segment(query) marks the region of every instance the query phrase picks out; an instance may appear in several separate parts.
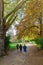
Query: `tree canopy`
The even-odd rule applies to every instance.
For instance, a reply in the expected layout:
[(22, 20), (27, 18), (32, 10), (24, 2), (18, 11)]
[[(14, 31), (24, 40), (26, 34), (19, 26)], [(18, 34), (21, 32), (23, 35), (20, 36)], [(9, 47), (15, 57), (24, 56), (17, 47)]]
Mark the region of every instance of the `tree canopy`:
[[(6, 30), (8, 30), (11, 25), (16, 18), (15, 16), (17, 16), (17, 12), (23, 5), (26, 2), (26, 0), (22, 0), (22, 1), (21, 0), (16, 0), (15, 2), (14, 0), (7, 0), (8, 1), (4, 0), (4, 21), (7, 21), (5, 22)], [(13, 18), (14, 20), (12, 20)], [(29, 1), (27, 0), (27, 1)]]
[(21, 38), (22, 37), (26, 35), (30, 36), (31, 37), (37, 37), (42, 36), (42, 31), (43, 27), (41, 26), (43, 26), (42, 22), (43, 16), (43, 0), (29, 0), (26, 5), (25, 8), (25, 13), (26, 15), (21, 21), (17, 26), (16, 24), (17, 33), (17, 37)]

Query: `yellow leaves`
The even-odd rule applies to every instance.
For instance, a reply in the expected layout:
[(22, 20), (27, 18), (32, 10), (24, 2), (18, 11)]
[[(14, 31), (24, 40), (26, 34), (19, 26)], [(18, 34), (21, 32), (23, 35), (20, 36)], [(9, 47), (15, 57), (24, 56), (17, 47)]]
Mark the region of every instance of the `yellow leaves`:
[(43, 0), (30, 0), (26, 5), (26, 12), (28, 15), (29, 17), (29, 15), (33, 16), (36, 15), (36, 17), (39, 16), (40, 12), (43, 12)]
[[(35, 38), (40, 36), (37, 34), (40, 34), (40, 23), (39, 19), (40, 15), (41, 17), (43, 16), (39, 13), (43, 13), (43, 0), (28, 0), (30, 1), (26, 4), (25, 9), (26, 7), (26, 15), (23, 20), (19, 23), (19, 28), (21, 29), (18, 29), (19, 33), (21, 36), (21, 37), (24, 36), (22, 37), (28, 36), (32, 38), (36, 37)], [(37, 21), (37, 19), (38, 19), (38, 20)], [(38, 22), (38, 23), (37, 24), (37, 22)]]

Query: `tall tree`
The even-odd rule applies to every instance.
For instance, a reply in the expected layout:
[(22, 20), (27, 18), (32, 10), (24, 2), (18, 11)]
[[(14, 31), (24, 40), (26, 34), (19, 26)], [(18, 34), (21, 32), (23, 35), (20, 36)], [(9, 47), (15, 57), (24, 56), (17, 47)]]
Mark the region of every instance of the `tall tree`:
[[(24, 35), (28, 35), (28, 34), (32, 36), (34, 35), (35, 36), (40, 35), (41, 38), (42, 36), (42, 24), (43, 12), (43, 0), (34, 0), (36, 1), (32, 0), (29, 0), (27, 3), (25, 9), (26, 7), (26, 12), (25, 13), (26, 15), (23, 19), (19, 24), (19, 25), (16, 26), (17, 32), (18, 32), (17, 35), (19, 38)], [(30, 32), (30, 33), (29, 34), (29, 32)]]
[[(29, 18), (30, 16), (30, 19), (36, 19), (34, 18), (39, 19), (40, 27), (40, 37), (42, 37), (42, 24), (43, 12), (43, 0), (37, 0), (33, 1), (35, 0), (31, 0), (27, 3), (26, 8), (26, 12), (28, 15)], [(33, 18), (31, 18), (31, 17), (32, 17)]]
[[(12, 9), (12, 11), (9, 12), (8, 14), (4, 17), (3, 13), (4, 13), (4, 3), (6, 4), (9, 4), (9, 3), (5, 3), (5, 2), (3, 2), (3, 0), (0, 0), (0, 42), (2, 44), (1, 47), (3, 47), (4, 48), (4, 40), (5, 40), (5, 35), (6, 35), (6, 32), (9, 28), (16, 18), (17, 15), (16, 12), (22, 7), (23, 4), (26, 2), (26, 0), (22, 0), (22, 1), (18, 0), (18, 2), (15, 7)], [(6, 0), (4, 0), (4, 1), (6, 1)], [(2, 50), (2, 48), (0, 48)], [(8, 1), (9, 2), (9, 0)], [(8, 21), (7, 21), (8, 20)], [(2, 32), (2, 33), (1, 32)], [(4, 50), (4, 49), (3, 49)], [(3, 51), (2, 51), (3, 52)]]
[[(4, 48), (4, 37), (3, 36), (4, 32), (3, 29), (4, 31), (3, 22), (3, 13), (4, 15), (3, 10), (3, 0), (0, 0), (0, 53), (1, 53), (3, 52)], [(1, 55), (1, 54), (0, 54), (0, 55)]]

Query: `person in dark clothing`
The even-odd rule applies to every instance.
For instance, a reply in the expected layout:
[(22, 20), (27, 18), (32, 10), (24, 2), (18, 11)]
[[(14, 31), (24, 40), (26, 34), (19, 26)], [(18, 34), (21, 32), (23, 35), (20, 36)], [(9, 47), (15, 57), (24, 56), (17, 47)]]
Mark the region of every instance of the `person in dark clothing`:
[(20, 43), (19, 49), (20, 47), (20, 52), (22, 52), (22, 45)]
[(16, 45), (17, 51), (19, 48), (19, 44)]
[(27, 48), (25, 44), (23, 47), (23, 51), (26, 52), (27, 51), (26, 48)]

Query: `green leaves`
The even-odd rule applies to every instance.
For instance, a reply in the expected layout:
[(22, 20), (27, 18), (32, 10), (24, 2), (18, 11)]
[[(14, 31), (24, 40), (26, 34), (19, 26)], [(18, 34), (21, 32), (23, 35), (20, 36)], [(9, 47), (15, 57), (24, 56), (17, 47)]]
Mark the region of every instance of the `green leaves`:
[[(13, 5), (13, 10), (12, 7), (8, 9), (8, 12), (7, 12), (7, 8), (6, 8), (6, 11), (8, 14), (4, 18), (7, 21), (7, 23), (5, 23), (6, 25), (11, 25), (11, 23), (15, 22), (14, 21), (10, 23), (10, 21), (12, 20), (13, 16), (15, 17), (14, 15), (15, 15), (15, 12), (17, 14), (16, 12), (23, 6), (24, 3), (26, 2), (26, 0), (23, 0), (23, 1), (19, 1), (16, 3), (16, 6), (14, 6), (15, 5), (14, 3), (12, 4)], [(10, 4), (6, 6), (9, 7)], [(14, 20), (17, 18), (14, 18)], [(9, 9), (11, 9), (11, 11)], [(14, 5), (13, 4), (14, 4)], [(10, 11), (10, 12), (9, 11)], [(8, 13), (9, 12), (9, 13)], [(10, 26), (9, 27), (10, 27)]]

